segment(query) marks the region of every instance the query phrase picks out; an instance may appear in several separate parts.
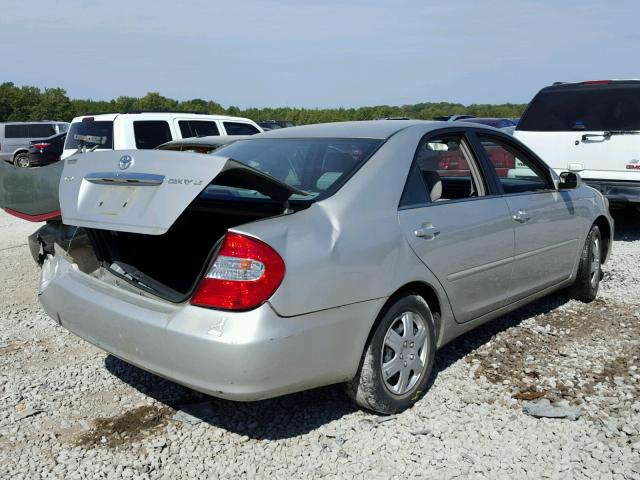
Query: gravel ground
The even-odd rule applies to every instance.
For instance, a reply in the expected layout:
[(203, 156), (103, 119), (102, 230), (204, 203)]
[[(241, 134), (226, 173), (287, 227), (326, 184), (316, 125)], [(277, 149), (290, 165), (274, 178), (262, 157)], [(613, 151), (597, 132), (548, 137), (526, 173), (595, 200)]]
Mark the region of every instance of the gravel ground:
[[(55, 478), (328, 478), (585, 478), (640, 479), (640, 293), (640, 228), (635, 228), (640, 216), (619, 215), (613, 256), (608, 264), (599, 300), (587, 306), (555, 294), (468, 333), (439, 352), (434, 383), (428, 394), (414, 408), (396, 416), (380, 417), (355, 409), (339, 387), (329, 387), (257, 403), (235, 403), (207, 397), (137, 369), (72, 336), (46, 317), (35, 301), (38, 273), (23, 239), (35, 226), (0, 215), (0, 478), (24, 479)], [(522, 413), (523, 406), (542, 397), (560, 406), (578, 407), (580, 419), (537, 419)]]

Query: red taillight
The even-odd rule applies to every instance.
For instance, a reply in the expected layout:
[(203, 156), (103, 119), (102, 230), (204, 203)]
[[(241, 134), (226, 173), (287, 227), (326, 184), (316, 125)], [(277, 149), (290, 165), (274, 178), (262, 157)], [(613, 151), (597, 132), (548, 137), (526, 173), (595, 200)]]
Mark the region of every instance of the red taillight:
[(37, 149), (42, 149), (46, 147), (50, 146), (50, 143), (37, 143), (32, 146)]
[(213, 264), (199, 284), (190, 302), (194, 305), (229, 310), (249, 310), (262, 304), (276, 291), (283, 279), (285, 272), (285, 264), (279, 254), (267, 244), (259, 240), (232, 232), (228, 232), (224, 237), (223, 244), (217, 255)]

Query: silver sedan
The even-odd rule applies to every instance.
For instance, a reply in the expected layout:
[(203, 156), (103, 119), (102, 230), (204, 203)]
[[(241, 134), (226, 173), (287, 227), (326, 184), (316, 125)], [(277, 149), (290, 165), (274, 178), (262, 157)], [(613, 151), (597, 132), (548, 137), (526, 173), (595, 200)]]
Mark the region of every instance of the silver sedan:
[(51, 222), (31, 239), (33, 255), (43, 264), (39, 300), (50, 316), (75, 334), (134, 365), (211, 395), (236, 400), (257, 400), (342, 381), (357, 404), (380, 413), (399, 412), (425, 395), (437, 348), (475, 327), (556, 290), (564, 289), (569, 296), (588, 303), (596, 297), (602, 264), (610, 253), (613, 225), (604, 197), (571, 172), (559, 176), (523, 144), (498, 130), (468, 123), (383, 120), (306, 126), (273, 131), (236, 141), (211, 155), (166, 151), (114, 151), (79, 154), (66, 159), (60, 187), (61, 223)]

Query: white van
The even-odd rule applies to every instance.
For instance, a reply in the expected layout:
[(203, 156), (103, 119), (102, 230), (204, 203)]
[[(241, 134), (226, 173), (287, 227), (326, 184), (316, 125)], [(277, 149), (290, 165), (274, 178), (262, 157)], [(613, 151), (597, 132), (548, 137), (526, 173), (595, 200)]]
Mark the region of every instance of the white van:
[(532, 100), (515, 130), (514, 136), (527, 145), (559, 173), (567, 170), (579, 173), (586, 183), (599, 190), (609, 199), (610, 203), (618, 206), (628, 204), (640, 209), (640, 80), (604, 80), (576, 83), (562, 83), (544, 88)]
[(99, 150), (152, 149), (166, 142), (184, 138), (223, 135), (251, 135), (264, 131), (250, 119), (230, 116), (197, 114), (171, 112), (165, 113), (145, 112), (143, 113), (117, 113), (81, 116), (73, 119), (65, 142), (62, 159), (72, 155), (83, 143), (86, 148), (94, 148)]

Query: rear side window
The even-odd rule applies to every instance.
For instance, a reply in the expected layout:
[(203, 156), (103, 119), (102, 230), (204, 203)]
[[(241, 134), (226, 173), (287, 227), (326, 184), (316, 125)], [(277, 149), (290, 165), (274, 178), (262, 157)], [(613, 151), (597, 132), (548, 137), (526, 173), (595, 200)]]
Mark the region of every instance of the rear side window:
[(29, 136), (32, 138), (44, 138), (57, 134), (54, 124), (29, 124), (28, 126)]
[(5, 125), (5, 138), (29, 138), (28, 128), (26, 124), (18, 124), (14, 125)]
[(219, 130), (215, 121), (203, 121), (181, 120), (178, 122), (182, 138), (200, 137), (209, 136), (219, 136)]
[(413, 164), (406, 183), (400, 203), (400, 207), (405, 208), (417, 206), (430, 202), (443, 202), (481, 196), (484, 195), (485, 188), (479, 169), (462, 135), (461, 134), (433, 138), (429, 137), (423, 138), (417, 148)]
[[(99, 142), (99, 148), (104, 149), (113, 149), (113, 121), (82, 121), (80, 122), (72, 123), (69, 129), (66, 139), (64, 149), (76, 149), (80, 147), (81, 140), (75, 138), (76, 135), (97, 137), (95, 140)], [(89, 149), (97, 144), (85, 140), (85, 144)]]
[(164, 121), (134, 121), (133, 125), (136, 144), (136, 149), (152, 149), (164, 143), (172, 140), (171, 132), (168, 122)]
[(251, 135), (256, 134), (261, 132), (253, 125), (247, 123), (235, 122), (223, 122), (226, 131), (228, 135)]
[(571, 89), (565, 88), (542, 91), (535, 96), (518, 125), (517, 130), (532, 131), (562, 131), (585, 130), (595, 131), (616, 130), (640, 130), (640, 85), (596, 85), (576, 87)]

